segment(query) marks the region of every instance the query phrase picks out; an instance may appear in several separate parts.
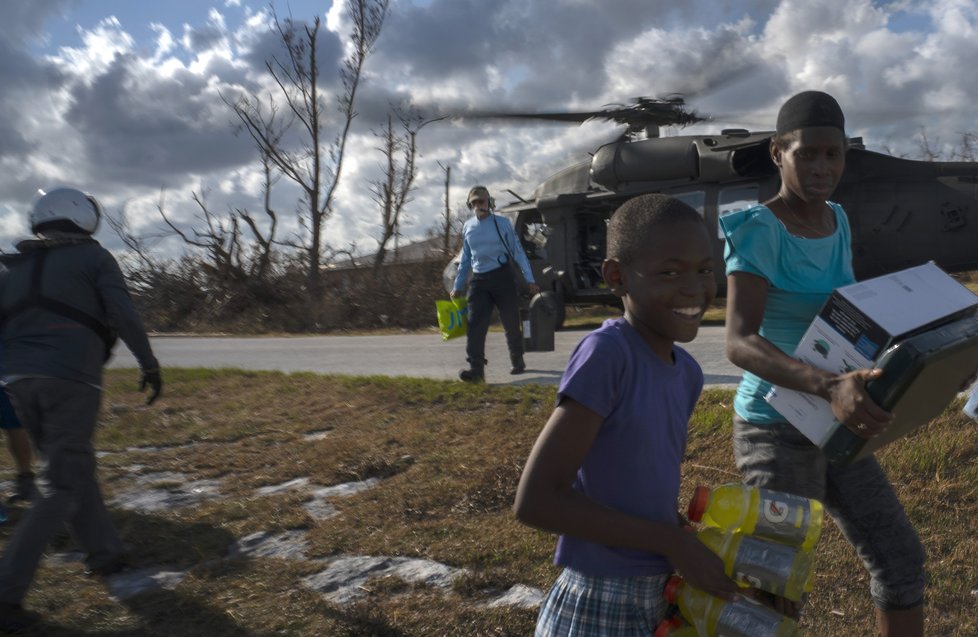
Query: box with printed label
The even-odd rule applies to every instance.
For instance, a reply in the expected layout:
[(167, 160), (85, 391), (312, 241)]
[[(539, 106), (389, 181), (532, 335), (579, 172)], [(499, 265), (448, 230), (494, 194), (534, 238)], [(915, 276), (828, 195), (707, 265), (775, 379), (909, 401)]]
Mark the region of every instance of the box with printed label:
[[(871, 368), (886, 350), (900, 341), (975, 313), (978, 303), (978, 297), (931, 262), (839, 288), (833, 292), (796, 347), (794, 357), (810, 365), (838, 374), (862, 368)], [(769, 404), (816, 444), (823, 447), (841, 424), (834, 419), (829, 402), (815, 395), (774, 386), (766, 397)]]

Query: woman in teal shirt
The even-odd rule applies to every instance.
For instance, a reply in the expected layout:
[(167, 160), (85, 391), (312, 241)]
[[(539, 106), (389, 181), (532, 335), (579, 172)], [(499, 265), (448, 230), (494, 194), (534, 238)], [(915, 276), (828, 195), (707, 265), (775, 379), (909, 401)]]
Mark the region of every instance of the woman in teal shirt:
[[(858, 435), (869, 438), (886, 428), (893, 417), (873, 402), (866, 392), (864, 383), (880, 375), (881, 370), (865, 369), (837, 375), (810, 366), (790, 356), (832, 289), (853, 282), (850, 228), (843, 207), (828, 201), (843, 173), (846, 149), (843, 114), (836, 100), (823, 92), (809, 91), (791, 97), (781, 109), (769, 151), (782, 179), (778, 195), (763, 204), (721, 217), (721, 225), (726, 241), (725, 255), (728, 286), (726, 338), (728, 359), (745, 371), (735, 399), (734, 447), (737, 464), (748, 484), (820, 499), (858, 553), (871, 577), (870, 591), (877, 610), (877, 624), (882, 637), (923, 636), (924, 549), (883, 471), (873, 456), (842, 468), (830, 466), (822, 452), (763, 399), (772, 384), (816, 395), (830, 402), (836, 418)], [(796, 615), (800, 610), (785, 600), (774, 600), (779, 610)]]

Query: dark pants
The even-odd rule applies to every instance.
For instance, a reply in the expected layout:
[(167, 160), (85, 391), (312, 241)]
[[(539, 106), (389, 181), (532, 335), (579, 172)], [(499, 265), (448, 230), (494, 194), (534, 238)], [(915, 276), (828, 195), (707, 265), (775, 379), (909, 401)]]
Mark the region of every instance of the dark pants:
[(66, 523), (78, 542), (87, 553), (86, 563), (90, 568), (104, 566), (123, 553), (124, 548), (110, 518), (96, 480), (96, 460), (92, 442), (101, 396), (100, 390), (84, 383), (52, 378), (30, 378), (10, 383), (7, 389), (21, 422), (30, 435), (45, 462), (38, 494), (30, 510), (17, 526), (0, 561), (0, 602), (19, 604), (25, 596), (45, 548)]
[(504, 266), (489, 272), (474, 274), (469, 287), (468, 297), (468, 322), (466, 354), (470, 364), (479, 365), (485, 358), (485, 341), (489, 326), (493, 307), (498, 308), (499, 316), (505, 330), (508, 348), (511, 356), (523, 354), (523, 339), (520, 327), (519, 314), (519, 298), (517, 285), (510, 266)]
[(733, 431), (736, 462), (748, 485), (786, 492), (820, 500), (844, 535), (855, 548), (870, 576), (870, 590), (876, 606), (883, 610), (911, 609), (923, 602), (926, 579), (924, 548), (885, 474), (874, 457), (868, 457), (844, 467), (830, 466), (821, 451), (789, 423), (753, 424), (735, 415)]

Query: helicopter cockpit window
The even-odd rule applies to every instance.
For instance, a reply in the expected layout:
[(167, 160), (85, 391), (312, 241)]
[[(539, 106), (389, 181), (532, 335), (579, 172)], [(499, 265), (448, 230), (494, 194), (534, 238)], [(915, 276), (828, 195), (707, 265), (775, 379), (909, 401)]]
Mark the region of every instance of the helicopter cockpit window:
[(535, 245), (539, 249), (545, 246), (548, 238), (553, 230), (547, 225), (543, 223), (527, 223), (523, 236), (525, 240), (530, 243)]
[[(725, 188), (720, 191), (718, 198), (718, 214), (719, 216), (756, 205), (758, 202), (758, 184), (749, 184), (745, 185)], [(719, 224), (717, 224), (717, 230), (718, 238), (724, 240), (725, 238)]]

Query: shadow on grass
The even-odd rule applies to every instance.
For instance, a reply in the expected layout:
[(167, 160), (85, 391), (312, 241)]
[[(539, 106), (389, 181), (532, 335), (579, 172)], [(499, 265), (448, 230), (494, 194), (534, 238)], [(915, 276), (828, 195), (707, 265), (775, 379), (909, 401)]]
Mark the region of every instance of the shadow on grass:
[[(137, 583), (128, 598), (126, 591), (113, 591), (122, 598), (119, 603), (139, 618), (139, 626), (121, 630), (111, 627), (120, 621), (119, 617), (100, 618), (106, 627), (78, 628), (66, 624), (73, 609), (64, 606), (75, 602), (69, 596), (73, 579), (83, 583), (85, 577), (79, 567), (75, 572), (64, 572), (64, 580), (55, 596), (42, 595), (31, 607), (65, 608), (61, 612), (49, 614), (37, 628), (17, 634), (32, 636), (61, 637), (89, 635), (111, 636), (158, 637), (173, 635), (216, 635), (236, 637), (259, 637), (265, 634), (239, 626), (225, 608), (207, 604), (208, 600), (188, 593), (157, 588), (141, 591)], [(197, 579), (213, 579), (246, 567), (244, 560), (223, 560), (235, 539), (230, 532), (207, 523), (178, 521), (169, 510), (151, 514), (115, 509), (112, 513), (113, 521), (128, 549), (127, 559), (133, 570), (158, 568), (164, 571), (183, 572), (193, 569)], [(81, 549), (66, 531), (52, 539), (49, 551), (68, 555), (67, 563), (82, 559)], [(24, 508), (13, 508), (9, 522), (0, 528), (0, 540), (6, 543), (17, 523), (28, 511)], [(117, 582), (110, 579), (105, 582), (106, 596)], [(208, 566), (220, 564), (225, 568), (213, 569)]]
[(348, 609), (332, 606), (327, 606), (323, 612), (324, 617), (335, 620), (344, 627), (339, 632), (334, 632), (330, 637), (405, 637), (408, 633), (391, 626), (386, 619), (375, 617), (373, 612), (363, 604), (358, 604)]
[(133, 567), (140, 568), (157, 566), (183, 570), (202, 563), (223, 558), (236, 538), (227, 530), (205, 522), (182, 520), (175, 518), (170, 510), (163, 510), (152, 514), (129, 510), (113, 509), (112, 515), (115, 525), (128, 549), (128, 560)]
[(159, 591), (122, 602), (130, 612), (140, 618), (142, 625), (119, 630), (107, 629), (84, 630), (55, 624), (46, 623), (32, 630), (19, 633), (27, 637), (66, 637), (168, 637), (176, 635), (209, 635), (227, 637), (271, 637), (272, 633), (257, 632), (239, 625), (224, 610), (209, 606), (184, 594), (170, 591)]

